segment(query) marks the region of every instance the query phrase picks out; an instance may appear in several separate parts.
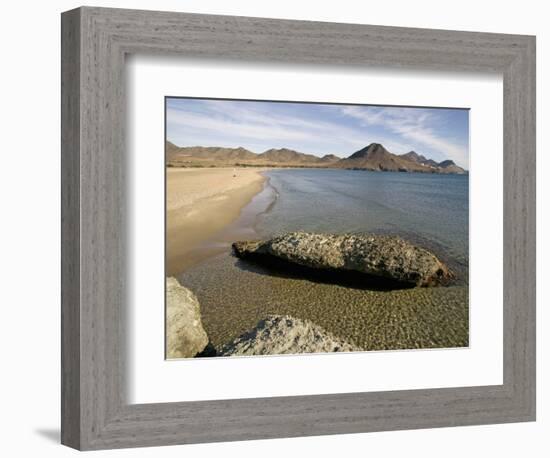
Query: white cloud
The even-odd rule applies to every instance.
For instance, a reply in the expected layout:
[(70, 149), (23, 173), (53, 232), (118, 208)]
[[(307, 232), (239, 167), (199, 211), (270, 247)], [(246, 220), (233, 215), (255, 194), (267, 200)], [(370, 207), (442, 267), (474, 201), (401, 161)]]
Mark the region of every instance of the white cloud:
[(223, 101), (201, 101), (200, 110), (186, 109), (181, 109), (170, 105), (167, 109), (167, 121), (169, 134), (174, 141), (178, 131), (180, 137), (193, 138), (201, 137), (218, 140), (222, 135), (225, 139), (224, 146), (253, 144), (257, 146), (259, 141), (264, 141), (264, 148), (285, 146), (321, 156), (329, 152), (345, 156), (369, 143), (369, 135), (336, 123), (305, 119), (298, 116), (284, 115), (260, 109), (252, 104), (245, 105), (241, 102)]
[(174, 126), (179, 126), (187, 129), (190, 128), (230, 133), (237, 132), (239, 136), (257, 139), (274, 138), (278, 138), (284, 140), (304, 140), (309, 138), (309, 135), (296, 129), (286, 128), (280, 124), (272, 123), (273, 124), (245, 122), (238, 121), (228, 118), (223, 118), (178, 110), (168, 109), (167, 114), (168, 123)]
[(436, 110), (417, 109), (409, 108), (401, 108), (365, 109), (361, 107), (353, 106), (346, 106), (341, 109), (342, 114), (352, 117), (359, 120), (365, 125), (369, 126), (376, 125), (381, 126), (391, 131), (405, 139), (413, 141), (440, 152), (446, 158), (451, 159), (458, 164), (464, 167), (468, 167), (468, 150), (462, 146), (454, 143), (438, 135), (430, 125), (437, 121), (437, 114)]

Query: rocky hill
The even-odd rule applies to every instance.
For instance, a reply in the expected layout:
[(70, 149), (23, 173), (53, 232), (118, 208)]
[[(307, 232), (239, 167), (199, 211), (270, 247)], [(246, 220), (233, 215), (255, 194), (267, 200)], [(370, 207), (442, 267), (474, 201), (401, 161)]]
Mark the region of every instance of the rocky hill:
[(462, 168), (458, 166), (451, 160), (446, 160), (439, 163), (439, 169), (440, 169), (442, 173), (447, 173), (462, 174), (467, 172)]
[(316, 167), (379, 171), (412, 172), (456, 174), (468, 173), (449, 159), (439, 163), (413, 151), (401, 155), (397, 155), (390, 152), (382, 145), (378, 143), (372, 143), (343, 159), (333, 154), (328, 154), (322, 157), (304, 153), (286, 148), (270, 149), (258, 154), (242, 147), (234, 148), (193, 146), (189, 147), (179, 147), (170, 142), (166, 142), (167, 165), (174, 167), (270, 166), (277, 167)]
[(401, 156), (390, 153), (383, 145), (376, 143), (371, 144), (357, 151), (347, 158), (341, 160), (334, 165), (339, 168), (356, 169), (378, 171), (422, 172), (431, 172), (430, 168), (418, 162), (413, 161)]
[(427, 159), (425, 156), (417, 154), (415, 151), (410, 151), (410, 152), (399, 156), (401, 157), (410, 161), (411, 161), (425, 165), (432, 166), (437, 166), (438, 164), (437, 162), (431, 159)]
[(333, 154), (327, 154), (321, 158), (320, 162), (325, 163), (333, 163), (338, 161), (342, 159)]
[(422, 155), (417, 154), (414, 150), (410, 152), (402, 155), (400, 157), (417, 163), (431, 168), (434, 172), (441, 173), (463, 174), (467, 172), (462, 168), (457, 165), (451, 160), (445, 160), (439, 163), (431, 159), (428, 159)]
[(270, 149), (258, 155), (256, 160), (269, 163), (280, 163), (289, 164), (293, 163), (304, 164), (316, 164), (321, 162), (321, 158), (314, 155), (302, 153), (297, 151), (285, 148), (281, 148), (277, 149)]
[(193, 147), (178, 147), (170, 142), (166, 142), (166, 148), (167, 162), (172, 163), (183, 162), (196, 159), (219, 162), (228, 161), (240, 161), (255, 160), (258, 155), (242, 147), (235, 148), (213, 147), (191, 146)]

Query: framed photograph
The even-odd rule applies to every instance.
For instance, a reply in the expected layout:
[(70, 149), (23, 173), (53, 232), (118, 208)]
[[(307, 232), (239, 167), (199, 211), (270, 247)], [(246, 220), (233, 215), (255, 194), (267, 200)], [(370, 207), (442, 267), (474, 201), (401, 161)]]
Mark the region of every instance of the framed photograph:
[(83, 7), (62, 14), (62, 443), (81, 450), (209, 442), (527, 421), (535, 420), (535, 38), (526, 36)]
[(203, 356), (250, 356), (330, 352), (469, 347), (469, 247), (469, 109), (432, 108), (166, 97), (166, 179), (167, 359)]

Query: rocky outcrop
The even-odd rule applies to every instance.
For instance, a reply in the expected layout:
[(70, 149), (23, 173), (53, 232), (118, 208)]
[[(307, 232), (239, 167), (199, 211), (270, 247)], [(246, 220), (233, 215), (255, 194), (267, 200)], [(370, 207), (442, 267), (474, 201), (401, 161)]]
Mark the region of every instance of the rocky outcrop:
[(236, 256), (245, 259), (250, 258), (261, 262), (273, 257), (308, 268), (340, 271), (354, 271), (414, 286), (435, 286), (448, 284), (453, 277), (451, 271), (432, 253), (397, 236), (366, 234), (326, 234), (302, 232), (292, 232), (264, 241), (253, 241), (235, 242), (232, 246)]
[(167, 358), (188, 358), (193, 357), (202, 352), (207, 347), (209, 339), (202, 325), (200, 307), (199, 303), (195, 295), (188, 289), (180, 285), (176, 278), (170, 277), (166, 279), (166, 350)]
[(354, 351), (362, 351), (362, 349), (332, 335), (322, 328), (308, 320), (302, 320), (289, 316), (269, 315), (258, 323), (255, 328), (239, 337), (232, 342), (224, 346), (219, 354), (221, 356), (240, 356), (315, 353)]

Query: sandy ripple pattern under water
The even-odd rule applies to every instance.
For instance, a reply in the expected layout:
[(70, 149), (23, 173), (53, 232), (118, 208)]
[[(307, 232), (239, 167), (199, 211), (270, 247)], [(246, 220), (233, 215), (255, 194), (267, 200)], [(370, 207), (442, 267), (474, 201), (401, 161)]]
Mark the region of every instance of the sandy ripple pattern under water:
[(179, 276), (180, 283), (195, 292), (201, 305), (203, 324), (212, 344), (219, 350), (222, 346), (255, 326), (259, 320), (270, 314), (287, 315), (312, 321), (336, 336), (351, 342), (367, 350), (386, 350), (428, 348), (447, 348), (468, 346), (468, 286), (457, 286), (438, 288), (415, 288), (387, 291), (376, 291), (326, 283), (321, 283), (301, 278), (287, 278), (273, 274), (269, 270), (245, 263), (229, 254), (222, 254), (208, 260)]

